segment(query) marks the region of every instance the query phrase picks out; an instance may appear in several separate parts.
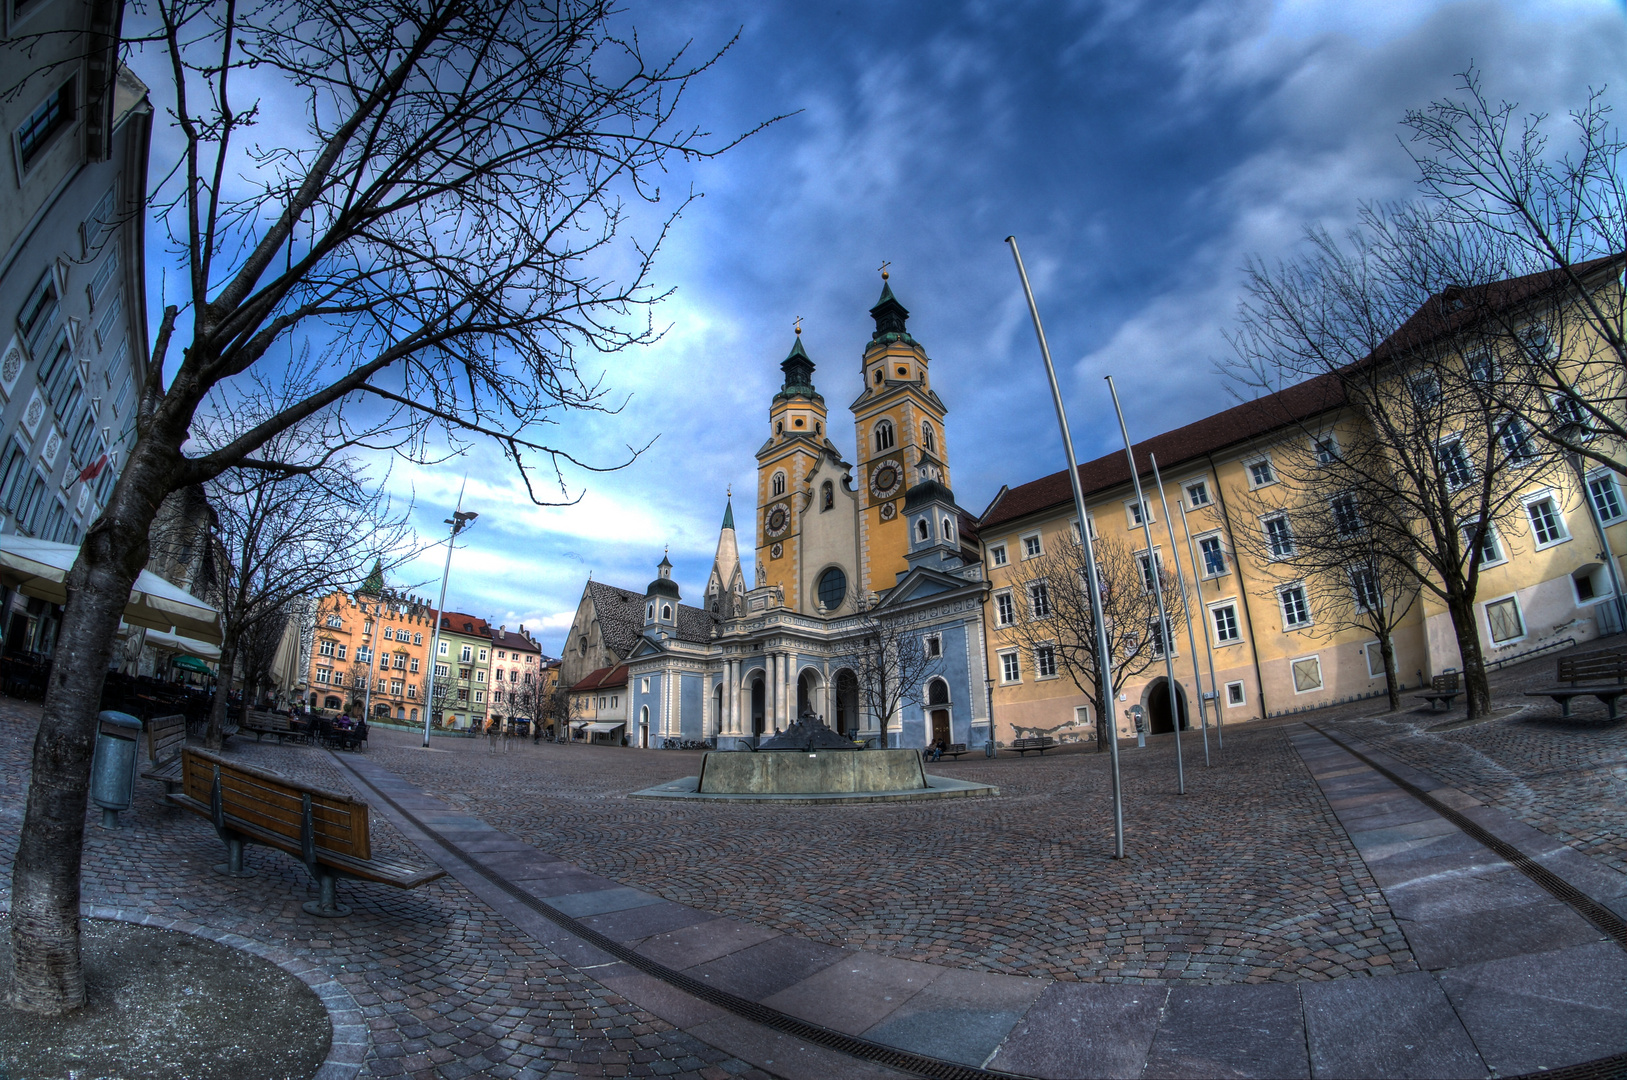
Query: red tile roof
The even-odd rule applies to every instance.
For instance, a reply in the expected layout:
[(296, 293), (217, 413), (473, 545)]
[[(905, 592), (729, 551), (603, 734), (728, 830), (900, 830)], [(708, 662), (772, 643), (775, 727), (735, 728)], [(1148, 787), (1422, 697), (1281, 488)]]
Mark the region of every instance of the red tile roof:
[[(1157, 456), (1160, 471), (1165, 474), (1190, 461), (1340, 406), (1345, 399), (1342, 384), (1330, 374), (1212, 415), (1136, 444), (1134, 448), (1138, 468), (1150, 473), (1149, 453)], [(1072, 493), (1065, 469), (1048, 476), (1001, 492), (977, 522), (979, 531), (1071, 502)], [(1131, 482), (1125, 454), (1121, 450), (1077, 466), (1085, 497)]]
[(446, 611), (441, 618), (441, 630), (488, 638), (492, 637), (492, 629), (487, 621), (479, 617), (454, 611)]
[(572, 692), (583, 691), (591, 691), (627, 685), (627, 665), (622, 664), (614, 667), (607, 667), (596, 669), (570, 688)]

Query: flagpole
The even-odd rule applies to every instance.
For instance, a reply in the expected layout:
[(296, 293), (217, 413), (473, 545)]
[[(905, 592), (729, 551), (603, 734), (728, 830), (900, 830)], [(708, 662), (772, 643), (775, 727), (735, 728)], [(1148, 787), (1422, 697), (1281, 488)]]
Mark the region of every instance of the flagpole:
[(1180, 687), (1174, 673), (1170, 636), (1171, 632), (1162, 592), (1161, 577), (1151, 530), (1149, 516), (1127, 428), (1112, 376), (1105, 377), (1108, 384), (1124, 442), (1131, 475), (1147, 546), (1149, 572), (1153, 580), (1154, 591), (1159, 620), (1159, 635), (1166, 668), (1166, 678), (1169, 691), (1175, 741), (1178, 783), (1177, 794), (1185, 795), (1181, 731), (1183, 712), (1180, 706)]
[(1052, 395), (1061, 434), (1075, 506), (1077, 523), (1085, 556), (1091, 617), (1095, 628), (1098, 689), (1097, 739), (1107, 736), (1109, 749), (1115, 838), (1115, 858), (1125, 858), (1123, 803), (1111, 662), (1104, 623), (1097, 567), (1076, 457), (1054, 366), (1030, 284), (1015, 237), (1009, 235), (1006, 239), (1013, 255), (1030, 312)]
[[(1173, 525), (1155, 454), (1148, 453), (1171, 544), (1172, 554), (1176, 569), (1177, 585), (1181, 592), (1190, 652), (1194, 671), (1194, 682), (1197, 690), (1198, 704), (1206, 768), (1211, 766), (1204, 692), (1202, 688), (1202, 676), (1199, 667), (1191, 614), (1191, 605), (1186, 598), (1184, 575), (1179, 554), (1179, 547), (1173, 532)], [(1196, 564), (1194, 570), (1196, 576)]]

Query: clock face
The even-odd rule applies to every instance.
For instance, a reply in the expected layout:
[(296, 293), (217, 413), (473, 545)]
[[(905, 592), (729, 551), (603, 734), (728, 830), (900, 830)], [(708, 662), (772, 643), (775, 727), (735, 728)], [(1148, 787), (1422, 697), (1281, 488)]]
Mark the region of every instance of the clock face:
[(785, 504), (779, 504), (770, 508), (765, 520), (766, 530), (770, 536), (782, 536), (786, 531), (790, 522), (790, 514)]
[(872, 495), (879, 499), (890, 497), (901, 486), (902, 474), (899, 466), (895, 461), (888, 460), (878, 463), (871, 473), (870, 488)]

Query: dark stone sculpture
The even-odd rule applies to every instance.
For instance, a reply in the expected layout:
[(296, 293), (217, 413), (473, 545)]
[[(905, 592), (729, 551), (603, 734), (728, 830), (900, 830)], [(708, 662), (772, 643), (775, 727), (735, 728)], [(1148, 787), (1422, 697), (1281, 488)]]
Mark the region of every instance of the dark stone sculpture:
[(826, 725), (821, 717), (811, 712), (805, 712), (786, 729), (761, 742), (756, 749), (764, 751), (788, 750), (793, 751), (836, 750), (855, 750), (859, 748), (848, 738), (835, 732)]

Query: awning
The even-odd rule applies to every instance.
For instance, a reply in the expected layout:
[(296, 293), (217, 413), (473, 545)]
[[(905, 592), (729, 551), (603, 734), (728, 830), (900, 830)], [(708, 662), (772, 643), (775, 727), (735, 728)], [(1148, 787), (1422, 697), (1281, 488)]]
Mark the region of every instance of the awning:
[(213, 662), (220, 661), (221, 651), (218, 646), (187, 637), (154, 630), (147, 630), (144, 639), (146, 645)]
[(175, 666), (202, 674), (209, 675), (215, 673), (201, 660), (191, 655), (178, 655), (173, 657), (171, 663)]
[(573, 730), (580, 730), (588, 726), (589, 721), (570, 721), (569, 727)]
[(587, 728), (589, 732), (594, 734), (607, 733), (622, 729), (626, 726), (625, 722), (595, 722), (587, 724)]
[[(122, 617), (129, 624), (218, 645), (222, 639), (218, 610), (147, 570), (140, 571)], [(0, 581), (29, 597), (60, 605), (66, 604), (65, 578), (79, 552), (78, 547), (14, 534), (0, 535)]]

